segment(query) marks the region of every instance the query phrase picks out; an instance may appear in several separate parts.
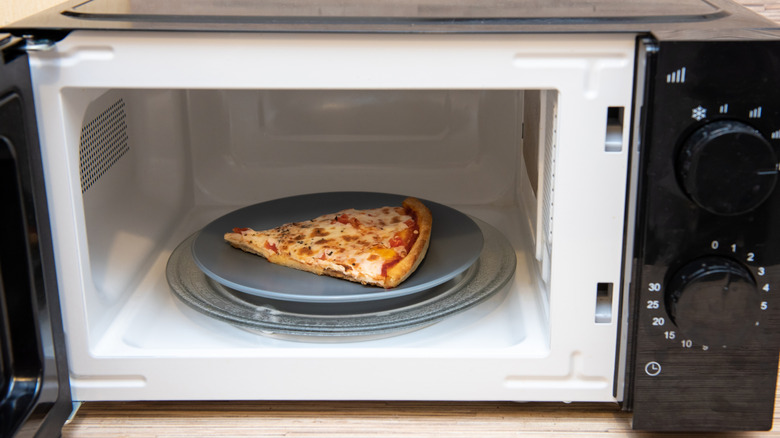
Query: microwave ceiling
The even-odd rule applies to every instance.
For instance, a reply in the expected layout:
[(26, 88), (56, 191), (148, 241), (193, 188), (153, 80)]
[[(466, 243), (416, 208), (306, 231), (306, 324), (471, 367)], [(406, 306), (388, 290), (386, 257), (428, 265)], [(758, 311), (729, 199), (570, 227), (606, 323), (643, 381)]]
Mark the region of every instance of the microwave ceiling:
[(440, 33), (483, 33), (618, 32), (651, 33), (662, 39), (734, 38), (773, 39), (780, 35), (777, 25), (729, 0), (479, 0), (387, 0), (167, 0), (162, 2), (146, 0), (72, 0), (6, 27), (4, 31), (20, 36), (48, 31), (64, 33), (78, 29), (279, 32)]

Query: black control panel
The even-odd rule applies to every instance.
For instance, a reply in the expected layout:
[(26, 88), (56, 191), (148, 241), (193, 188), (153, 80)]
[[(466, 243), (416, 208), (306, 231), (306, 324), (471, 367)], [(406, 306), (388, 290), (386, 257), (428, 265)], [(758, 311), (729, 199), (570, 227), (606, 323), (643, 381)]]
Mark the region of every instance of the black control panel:
[(780, 42), (710, 42), (661, 42), (649, 59), (649, 82), (643, 110), (645, 131), (641, 142), (637, 229), (631, 296), (632, 356), (628, 401), (634, 412), (634, 428), (652, 430), (766, 430), (772, 427), (779, 350), (780, 290), (780, 188), (778, 182), (780, 141)]

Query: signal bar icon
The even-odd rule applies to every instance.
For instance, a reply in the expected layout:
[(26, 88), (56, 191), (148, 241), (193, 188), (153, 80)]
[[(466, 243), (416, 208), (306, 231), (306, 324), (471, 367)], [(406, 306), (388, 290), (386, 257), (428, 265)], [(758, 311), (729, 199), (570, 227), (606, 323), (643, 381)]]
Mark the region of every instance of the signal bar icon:
[(759, 107), (753, 109), (749, 111), (749, 118), (761, 118), (762, 112), (762, 107), (759, 106)]
[(672, 73), (667, 74), (666, 79), (666, 83), (685, 83), (686, 77), (686, 67), (681, 67), (683, 68), (679, 69)]
[(780, 130), (777, 130), (773, 132), (771, 134), (771, 139), (780, 139)]

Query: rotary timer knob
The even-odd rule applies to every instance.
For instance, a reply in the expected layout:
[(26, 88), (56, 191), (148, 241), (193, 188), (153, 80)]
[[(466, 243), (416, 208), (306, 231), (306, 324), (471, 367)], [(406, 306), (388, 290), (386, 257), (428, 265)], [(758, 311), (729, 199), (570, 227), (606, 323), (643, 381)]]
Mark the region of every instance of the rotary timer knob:
[(668, 314), (683, 336), (701, 345), (718, 346), (734, 344), (743, 339), (746, 331), (751, 327), (755, 327), (755, 322), (758, 318), (758, 291), (754, 278), (748, 269), (739, 263), (724, 257), (711, 256), (695, 260), (682, 267), (667, 284), (665, 302)]
[(771, 194), (777, 181), (778, 163), (776, 155), (771, 145), (758, 131), (744, 123), (728, 120), (722, 120), (709, 123), (698, 129), (685, 141), (678, 157), (677, 172), (681, 186), (693, 202), (706, 210), (716, 214), (730, 216), (748, 212), (762, 204)]

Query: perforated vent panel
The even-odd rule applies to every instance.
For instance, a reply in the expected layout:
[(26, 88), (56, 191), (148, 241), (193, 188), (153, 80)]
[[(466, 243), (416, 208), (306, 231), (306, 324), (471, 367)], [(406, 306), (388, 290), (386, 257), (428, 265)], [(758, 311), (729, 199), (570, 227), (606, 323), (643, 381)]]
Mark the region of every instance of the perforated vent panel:
[(544, 232), (544, 240), (547, 246), (548, 253), (552, 253), (552, 229), (554, 202), (555, 161), (557, 145), (557, 104), (556, 95), (551, 92), (547, 92), (545, 97), (546, 101), (544, 117), (547, 123), (544, 141), (544, 159), (543, 201), (542, 205), (543, 213), (543, 219), (542, 224)]
[(124, 100), (120, 99), (113, 104), (83, 127), (80, 139), (80, 164), (81, 186), (82, 193), (86, 192), (100, 178), (123, 156), (128, 152), (129, 148), (127, 129), (127, 124)]

